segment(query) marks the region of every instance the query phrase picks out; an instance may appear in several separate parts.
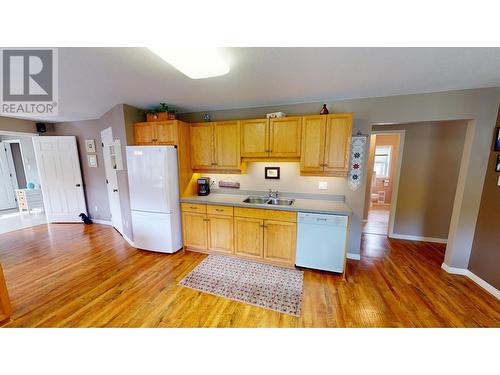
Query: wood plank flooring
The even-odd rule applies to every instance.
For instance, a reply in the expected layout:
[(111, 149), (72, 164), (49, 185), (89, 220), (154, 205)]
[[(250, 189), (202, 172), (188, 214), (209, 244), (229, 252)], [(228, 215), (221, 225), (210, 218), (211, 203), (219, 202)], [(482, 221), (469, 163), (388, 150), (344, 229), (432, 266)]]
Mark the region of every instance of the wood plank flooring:
[(38, 226), (0, 235), (0, 262), (3, 266), (13, 306), (13, 319), (5, 327), (500, 327), (500, 302), (467, 278), (448, 274), (440, 268), (444, 255), (444, 245), (393, 240), (377, 235), (363, 235), (362, 261), (348, 261), (349, 280), (345, 283), (340, 276), (318, 271), (305, 270), (303, 310), (300, 318), (290, 316), (180, 287), (176, 284), (207, 255), (191, 252), (181, 252), (171, 255), (140, 251), (130, 247), (116, 231), (104, 225), (56, 224)]

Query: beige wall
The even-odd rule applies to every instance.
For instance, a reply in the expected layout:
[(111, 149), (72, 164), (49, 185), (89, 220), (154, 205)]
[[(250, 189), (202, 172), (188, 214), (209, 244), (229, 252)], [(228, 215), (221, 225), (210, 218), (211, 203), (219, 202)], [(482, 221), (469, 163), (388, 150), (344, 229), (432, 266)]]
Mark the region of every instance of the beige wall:
[[(300, 166), (298, 162), (256, 162), (247, 164), (247, 170), (245, 174), (211, 174), (203, 173), (202, 176), (207, 176), (219, 180), (240, 182), (240, 190), (252, 190), (267, 191), (268, 189), (277, 190), (281, 192), (286, 192), (316, 194), (328, 194), (343, 195), (347, 193), (347, 183), (346, 178), (338, 177), (310, 177), (300, 176)], [(280, 180), (264, 179), (264, 167), (280, 167)], [(318, 183), (321, 181), (326, 181), (328, 185), (328, 190), (318, 190)]]
[(445, 122), (429, 122), (398, 125), (374, 126), (373, 131), (405, 130), (405, 134), (398, 193), (394, 222), (394, 234), (447, 239), (450, 225), (467, 126), (467, 121), (449, 121)]
[[(496, 130), (491, 144), (489, 159), (485, 181), (481, 199), (480, 209), (477, 224), (470, 260), (468, 267), (471, 271), (496, 288), (500, 290), (500, 186), (497, 185), (500, 177), (500, 173), (496, 172), (497, 157), (500, 153), (493, 151), (493, 144), (496, 137)], [(498, 112), (497, 126), (500, 128), (500, 111)]]
[[(54, 125), (54, 130), (46, 135), (76, 135), (78, 147), (88, 211), (90, 216), (94, 219), (107, 221), (111, 220), (106, 183), (100, 132), (111, 126), (114, 139), (119, 139), (121, 143), (124, 166), (124, 170), (117, 171), (118, 185), (123, 222), (123, 230), (125, 235), (132, 239), (128, 178), (126, 166), (127, 129), (136, 119), (137, 109), (126, 105), (117, 105), (98, 119), (82, 121), (59, 123)], [(85, 151), (85, 139), (95, 139), (98, 161), (98, 168), (88, 168), (87, 155)]]
[(16, 132), (31, 133), (36, 133), (36, 122), (31, 121), (5, 117), (0, 116), (0, 131)]
[[(337, 101), (327, 101), (289, 105), (216, 111), (209, 112), (213, 121), (243, 118), (260, 118), (269, 112), (282, 111), (290, 115), (319, 113), (323, 103), (327, 103), (330, 112), (354, 112), (353, 134), (360, 130), (363, 134), (369, 134), (373, 124), (404, 123), (423, 121), (441, 121), (475, 119), (474, 126), (470, 129), (468, 145), (462, 173), (459, 179), (460, 188), (455, 200), (451, 230), (453, 234), (448, 243), (445, 261), (451, 267), (467, 268), (475, 227), (488, 156), (488, 152), (484, 145), (489, 144), (500, 101), (500, 88), (489, 88), (435, 93)], [(354, 212), (349, 239), (349, 252), (356, 253), (360, 252), (362, 221), (366, 189), (366, 178), (364, 178), (362, 187), (356, 191), (346, 190), (346, 201)], [(202, 121), (205, 112), (180, 114), (178, 118), (190, 122)]]

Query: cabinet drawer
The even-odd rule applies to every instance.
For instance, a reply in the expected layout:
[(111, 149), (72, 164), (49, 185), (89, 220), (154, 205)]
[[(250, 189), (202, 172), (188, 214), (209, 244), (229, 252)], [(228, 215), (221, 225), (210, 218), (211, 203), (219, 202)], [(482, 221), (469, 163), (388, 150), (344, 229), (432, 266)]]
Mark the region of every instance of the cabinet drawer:
[(207, 206), (205, 204), (189, 203), (181, 203), (181, 209), (182, 211), (191, 212), (206, 213), (207, 210), (206, 209)]
[(266, 219), (276, 220), (280, 221), (297, 222), (297, 212), (274, 210), (249, 208), (235, 207), (234, 210), (234, 216), (251, 218)]
[(211, 205), (207, 205), (207, 213), (209, 214), (222, 215), (229, 216), (233, 216), (233, 207), (231, 206)]

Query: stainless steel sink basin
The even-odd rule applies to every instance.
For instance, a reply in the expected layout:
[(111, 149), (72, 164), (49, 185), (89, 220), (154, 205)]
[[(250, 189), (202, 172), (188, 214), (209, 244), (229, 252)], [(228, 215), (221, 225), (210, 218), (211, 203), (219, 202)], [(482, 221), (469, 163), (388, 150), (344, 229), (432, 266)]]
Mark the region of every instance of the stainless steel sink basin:
[(276, 205), (287, 206), (291, 205), (294, 203), (295, 199), (283, 198), (271, 198), (267, 203), (272, 205)]
[(244, 203), (257, 204), (264, 204), (268, 203), (269, 199), (268, 197), (253, 196), (249, 196), (243, 201)]

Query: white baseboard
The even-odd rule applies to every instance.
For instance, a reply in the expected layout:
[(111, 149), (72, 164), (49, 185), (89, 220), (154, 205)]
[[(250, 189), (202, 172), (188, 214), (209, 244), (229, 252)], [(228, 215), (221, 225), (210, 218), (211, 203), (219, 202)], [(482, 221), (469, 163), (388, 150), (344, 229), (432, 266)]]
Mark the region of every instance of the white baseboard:
[(112, 222), (111, 221), (95, 219), (92, 219), (93, 222), (97, 224), (108, 225), (112, 225)]
[(485, 281), (475, 274), (470, 271), (471, 270), (466, 269), (451, 267), (447, 265), (443, 262), (441, 268), (447, 272), (451, 274), (466, 276), (478, 285), (494, 296), (498, 299), (500, 299), (500, 291), (490, 284)]
[(130, 246), (135, 247), (135, 246), (132, 240), (126, 236), (127, 235), (122, 234), (123, 238), (128, 242)]
[(447, 239), (439, 238), (428, 237), (416, 236), (406, 235), (394, 233), (391, 233), (387, 236), (390, 238), (406, 240), (417, 241), (430, 242), (446, 244), (447, 243)]
[[(97, 224), (107, 225), (112, 226), (112, 222), (110, 221), (103, 220), (93, 219), (93, 222)], [(122, 237), (133, 247), (135, 247), (135, 246), (132, 240), (126, 236), (126, 235), (122, 233)]]
[(347, 253), (347, 259), (355, 260), (359, 260), (361, 259), (360, 254), (351, 253)]

